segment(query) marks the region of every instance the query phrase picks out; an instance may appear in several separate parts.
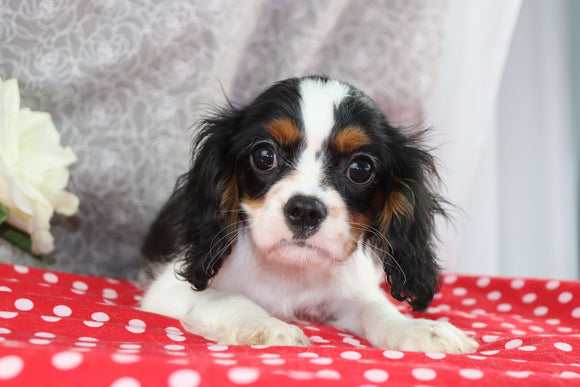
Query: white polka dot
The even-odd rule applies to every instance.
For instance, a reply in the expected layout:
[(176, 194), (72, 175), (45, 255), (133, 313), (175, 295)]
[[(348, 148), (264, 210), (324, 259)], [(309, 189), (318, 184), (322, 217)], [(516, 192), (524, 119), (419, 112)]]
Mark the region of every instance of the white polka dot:
[(96, 347), (97, 345), (97, 343), (91, 342), (76, 342), (75, 345), (79, 347), (84, 347), (89, 348)]
[(515, 329), (510, 331), (514, 335), (523, 336), (521, 335), (526, 335), (527, 333), (528, 332), (521, 330)]
[(338, 380), (340, 379), (340, 375), (337, 371), (331, 370), (321, 370), (317, 372), (316, 373), (316, 377), (321, 379)]
[(311, 363), (321, 365), (328, 365), (333, 363), (333, 360), (330, 358), (325, 357), (322, 357), (318, 358), (314, 358), (310, 360)]
[(560, 320), (555, 318), (551, 318), (553, 319), (548, 319), (546, 320), (546, 324), (551, 325), (558, 325), (560, 324)]
[(488, 277), (481, 277), (476, 281), (476, 285), (481, 288), (487, 287), (490, 283), (490, 278)]
[(345, 337), (343, 340), (344, 343), (349, 344), (353, 346), (360, 346), (360, 340), (354, 339), (356, 338), (349, 337)]
[(319, 355), (315, 353), (311, 352), (304, 352), (299, 354), (298, 353), (298, 357), (309, 358), (315, 358), (319, 357)]
[(273, 359), (264, 359), (262, 360), (263, 364), (268, 365), (275, 365), (273, 366), (285, 364), (287, 362), (283, 359), (277, 359), (271, 358)]
[(565, 371), (560, 374), (560, 377), (568, 379), (571, 378), (576, 378), (580, 377), (580, 374), (579, 374), (575, 372), (569, 371)]
[(51, 343), (51, 341), (47, 339), (41, 339), (33, 338), (28, 341), (32, 344), (39, 345), (46, 345)]
[(186, 337), (181, 335), (173, 334), (168, 334), (167, 337), (172, 340), (178, 342), (185, 341), (186, 339)]
[(106, 313), (100, 312), (96, 312), (91, 315), (91, 319), (95, 321), (102, 322), (106, 322), (110, 320), (110, 318)]
[(9, 288), (5, 286), (0, 286), (0, 291), (5, 292), (12, 292), (12, 289)]
[(241, 367), (236, 367), (238, 368), (233, 368), (229, 370), (227, 375), (229, 380), (233, 383), (238, 384), (249, 384), (255, 382), (259, 378), (260, 374), (258, 369), (253, 368)]
[(467, 289), (466, 289), (462, 287), (456, 287), (458, 288), (454, 288), (452, 292), (455, 296), (465, 296), (467, 293)]
[(34, 307), (34, 303), (30, 300), (25, 298), (20, 298), (22, 299), (17, 299), (14, 303), (15, 308), (21, 311), (29, 311)]
[(482, 351), (480, 352), (482, 355), (491, 356), (495, 355), (499, 353), (499, 350), (491, 350), (487, 351)]
[(144, 332), (146, 328), (146, 323), (139, 319), (133, 319), (128, 322), (128, 324), (125, 328), (130, 332), (135, 333), (142, 333)]
[(487, 324), (482, 322), (474, 322), (473, 324), (472, 322), (472, 327), (477, 329), (481, 329), (487, 327)]
[(322, 337), (318, 336), (312, 336), (309, 338), (311, 342), (320, 343), (329, 343), (329, 340), (323, 339)]
[(383, 352), (383, 356), (389, 359), (400, 359), (404, 357), (404, 353), (399, 351), (389, 350), (387, 350)]
[(468, 299), (464, 299), (461, 301), (462, 305), (468, 306), (472, 306), (476, 304), (476, 299), (472, 298), (466, 298)]
[(561, 303), (567, 303), (571, 301), (573, 297), (572, 293), (568, 292), (562, 292), (558, 297), (558, 301)]
[(433, 352), (428, 352), (424, 354), (431, 359), (437, 360), (445, 358), (447, 356), (443, 353)]
[(482, 378), (484, 375), (482, 371), (475, 369), (463, 369), (459, 371), (459, 373), (462, 377), (467, 379), (474, 380)]
[(0, 334), (9, 334), (12, 332), (8, 329), (3, 327), (0, 327)]
[(520, 379), (523, 379), (528, 377), (534, 373), (530, 371), (506, 371), (506, 373), (508, 376)]
[(495, 335), (484, 335), (482, 338), (483, 341), (487, 343), (494, 342), (498, 340), (499, 336)]
[(417, 368), (412, 370), (412, 375), (417, 379), (423, 381), (428, 381), (433, 380), (436, 376), (437, 375), (435, 371), (431, 369), (427, 368)]
[(528, 352), (535, 351), (537, 348), (534, 346), (528, 345), (530, 346), (523, 346), (516, 348), (519, 350)]
[(59, 279), (57, 275), (53, 273), (47, 272), (48, 273), (44, 273), (43, 277), (44, 281), (48, 283), (55, 284), (57, 283)]
[(111, 387), (139, 387), (141, 386), (140, 382), (136, 379), (129, 377), (122, 377), (111, 384)]
[(141, 359), (139, 355), (133, 354), (118, 353), (114, 353), (111, 355), (111, 359), (116, 363), (121, 364), (130, 364), (138, 362)]
[(168, 334), (183, 335), (183, 332), (179, 329), (175, 327), (171, 326), (165, 328), (166, 333)]
[(19, 265), (14, 265), (14, 270), (19, 273), (22, 274), (27, 274), (29, 272), (29, 268), (25, 266)]
[(52, 366), (60, 370), (65, 371), (73, 369), (77, 367), (83, 362), (83, 356), (80, 352), (66, 351), (65, 352), (61, 352), (54, 355), (51, 360)]
[(580, 307), (578, 307), (574, 309), (571, 314), (573, 318), (580, 318)]
[(24, 367), (24, 363), (22, 359), (17, 356), (11, 355), (0, 358), (0, 380), (5, 380), (12, 379), (19, 375)]
[(199, 373), (193, 370), (187, 369), (183, 369), (174, 372), (169, 376), (168, 381), (168, 385), (171, 387), (197, 387), (201, 382), (201, 377)]
[(501, 292), (499, 291), (493, 291), (487, 294), (487, 298), (491, 301), (495, 301), (500, 299), (501, 297)]
[(109, 299), (114, 299), (118, 298), (118, 294), (116, 290), (110, 288), (106, 288), (104, 289), (103, 290), (103, 297)]
[(522, 279), (515, 279), (511, 281), (510, 285), (512, 289), (520, 289), (525, 285), (525, 281)]
[(536, 308), (535, 308), (533, 312), (535, 316), (543, 316), (547, 314), (548, 312), (548, 308), (545, 306), (541, 306)]
[(558, 288), (560, 285), (560, 281), (556, 280), (551, 280), (546, 283), (546, 289), (550, 290), (554, 290)]
[(512, 309), (512, 305), (507, 303), (502, 303), (497, 306), (497, 310), (501, 312), (508, 312)]
[(533, 303), (537, 298), (537, 295), (534, 293), (526, 293), (522, 298), (522, 302), (526, 303), (527, 304)]
[(369, 381), (373, 383), (382, 383), (387, 381), (389, 376), (387, 372), (383, 370), (379, 369), (371, 369), (364, 372), (364, 377)]
[(224, 345), (210, 345), (209, 347), (208, 345), (208, 350), (213, 351), (219, 352), (223, 351), (227, 351), (228, 350), (228, 346)]
[(535, 332), (544, 332), (544, 329), (542, 327), (536, 326), (529, 326), (528, 329)]
[(72, 313), (72, 312), (71, 308), (65, 305), (58, 305), (53, 308), (53, 312), (56, 316), (63, 317), (69, 317)]
[(558, 327), (556, 328), (558, 332), (565, 333), (570, 333), (572, 332), (572, 328), (566, 327)]
[(96, 328), (100, 327), (104, 325), (102, 322), (90, 321), (83, 321), (83, 323), (87, 326), (94, 328)]
[(53, 316), (41, 316), (41, 319), (47, 322), (56, 322), (61, 320), (61, 318)]
[(505, 328), (512, 329), (514, 329), (516, 326), (515, 325), (511, 323), (504, 322), (500, 324), (502, 325), (501, 326)]
[(448, 285), (454, 284), (457, 280), (457, 275), (453, 274), (449, 274), (444, 276), (443, 282)]
[(34, 334), (34, 336), (42, 338), (53, 338), (57, 337), (53, 334), (48, 332), (38, 332)]
[(556, 342), (558, 343), (554, 343), (554, 347), (562, 351), (568, 352), (572, 351), (572, 347), (570, 344), (561, 342)]
[(360, 353), (352, 351), (348, 351), (341, 353), (341, 357), (348, 360), (357, 360), (361, 359), (362, 355)]
[(18, 314), (17, 312), (1, 311), (0, 312), (0, 318), (6, 319), (10, 319), (15, 317), (19, 315)]
[(88, 342), (98, 342), (99, 340), (95, 338), (91, 337), (79, 337), (78, 339), (79, 341)]
[(523, 344), (522, 340), (518, 339), (513, 339), (515, 340), (511, 340), (505, 344), (505, 348), (507, 349), (511, 349), (516, 348), (522, 345)]
[(73, 283), (73, 287), (74, 289), (79, 291), (84, 292), (88, 290), (88, 285), (84, 282), (80, 281), (76, 281)]

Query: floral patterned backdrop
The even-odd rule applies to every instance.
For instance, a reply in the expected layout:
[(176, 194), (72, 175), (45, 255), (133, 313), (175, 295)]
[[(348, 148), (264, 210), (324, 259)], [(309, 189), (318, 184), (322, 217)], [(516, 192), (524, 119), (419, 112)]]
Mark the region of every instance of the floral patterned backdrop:
[(82, 273), (134, 277), (141, 263), (139, 248), (148, 225), (172, 189), (176, 177), (187, 169), (189, 157), (189, 144), (195, 132), (195, 122), (210, 105), (224, 103), (224, 91), (234, 102), (243, 103), (274, 81), (296, 75), (323, 73), (352, 83), (374, 97), (395, 123), (410, 125), (421, 121), (427, 100), (432, 92), (441, 50), (448, 7), (448, 0), (407, 1), (403, 0), (318, 0), (314, 1), (274, 0), (165, 1), (141, 0), (0, 0), (0, 78), (18, 78), (23, 106), (50, 113), (62, 136), (62, 144), (72, 148), (79, 160), (71, 168), (71, 179), (68, 189), (80, 198), (80, 211), (72, 218), (54, 217), (52, 226), (57, 248), (44, 262), (35, 261), (0, 240), (0, 261)]

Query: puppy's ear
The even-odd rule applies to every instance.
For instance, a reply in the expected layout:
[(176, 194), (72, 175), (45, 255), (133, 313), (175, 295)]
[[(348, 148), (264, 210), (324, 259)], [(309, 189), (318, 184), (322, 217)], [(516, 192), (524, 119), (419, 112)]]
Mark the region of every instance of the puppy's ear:
[(392, 295), (395, 299), (408, 302), (416, 312), (426, 310), (438, 288), (439, 270), (434, 251), (434, 216), (439, 215), (446, 216), (445, 206), (447, 202), (434, 192), (433, 184), (439, 181), (434, 160), (430, 153), (422, 148), (420, 144), (424, 132), (408, 137), (399, 134), (396, 139), (389, 144), (393, 177), (389, 189), (389, 193), (379, 221), (379, 229), (389, 243), (387, 249), (391, 253), (385, 255), (383, 263)]
[(236, 241), (239, 216), (239, 208), (238, 185), (235, 172), (236, 160), (231, 151), (233, 138), (240, 127), (244, 111), (231, 107), (204, 120), (193, 146), (191, 170), (182, 177), (183, 182), (179, 189), (184, 205), (180, 220), (182, 228), (181, 243), (184, 249), (184, 260), (180, 274), (198, 290), (206, 289), (209, 281), (217, 272)]

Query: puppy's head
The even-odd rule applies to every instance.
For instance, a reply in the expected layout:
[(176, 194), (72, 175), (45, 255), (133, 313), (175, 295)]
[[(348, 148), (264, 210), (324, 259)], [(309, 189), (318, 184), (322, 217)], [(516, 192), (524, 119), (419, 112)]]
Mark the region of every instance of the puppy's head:
[(432, 157), (418, 145), (418, 135), (406, 136), (389, 124), (386, 117), (369, 97), (348, 84), (321, 77), (291, 78), (275, 84), (242, 109), (231, 107), (206, 120), (194, 145), (192, 166), (175, 194), (184, 204), (181, 220), (186, 253), (183, 276), (199, 290), (206, 288), (235, 244), (240, 232), (248, 233), (259, 259), (275, 264), (322, 267), (339, 264), (349, 259), (356, 249), (361, 248), (378, 255), (382, 261), (393, 296), (399, 300), (407, 300), (416, 311), (426, 308), (436, 291), (438, 270), (433, 251), (433, 216), (444, 213), (441, 200), (433, 191), (429, 182), (436, 174)]

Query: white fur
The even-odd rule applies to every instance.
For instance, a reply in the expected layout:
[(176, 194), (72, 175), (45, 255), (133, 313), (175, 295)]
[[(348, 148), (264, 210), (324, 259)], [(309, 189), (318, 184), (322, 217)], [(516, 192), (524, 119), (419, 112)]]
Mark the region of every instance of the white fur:
[(142, 305), (142, 309), (180, 319), (187, 330), (223, 344), (301, 345), (309, 345), (308, 339), (300, 329), (285, 322), (317, 320), (366, 338), (375, 347), (411, 351), (458, 353), (471, 353), (479, 346), (476, 342), (449, 323), (409, 318), (403, 315), (388, 301), (380, 287), (382, 271), (376, 259), (361, 247), (343, 264), (320, 268), (315, 266), (277, 265), (260, 259), (248, 235), (242, 232), (236, 245), (208, 289), (198, 292), (192, 290), (190, 284), (176, 277), (177, 260), (168, 264), (146, 293)]
[[(337, 190), (321, 186), (320, 180), (324, 163), (322, 148), (334, 125), (334, 109), (348, 93), (348, 87), (336, 81), (327, 82), (309, 79), (300, 84), (302, 116), (305, 130), (305, 147), (299, 157), (293, 173), (273, 185), (259, 206), (242, 204), (242, 209), (246, 212), (249, 226), (239, 230), (237, 241), (217, 274), (211, 281), (208, 289), (198, 292), (191, 289), (191, 285), (177, 278), (179, 258), (169, 263), (147, 291), (142, 304), (144, 310), (179, 318), (189, 331), (226, 344), (309, 345), (308, 339), (301, 330), (286, 322), (312, 320), (329, 324), (365, 338), (377, 347), (402, 350), (459, 353), (473, 352), (478, 343), (450, 324), (421, 319), (411, 319), (403, 315), (388, 301), (380, 287), (384, 274), (379, 259), (360, 242), (352, 239), (347, 207)], [(326, 205), (329, 214), (315, 233), (306, 240), (305, 246), (291, 242), (293, 236), (285, 221), (283, 210), (288, 200), (295, 195), (307, 195), (316, 197)]]

